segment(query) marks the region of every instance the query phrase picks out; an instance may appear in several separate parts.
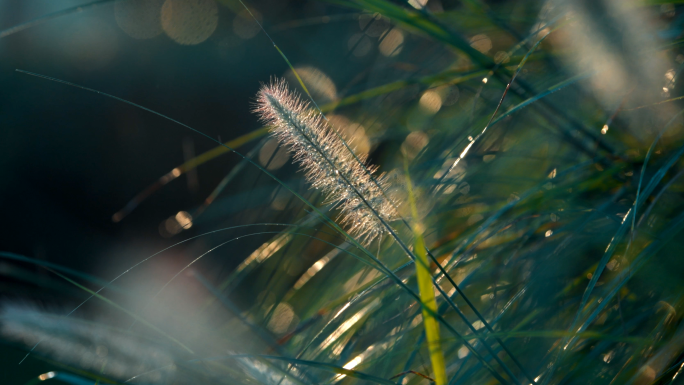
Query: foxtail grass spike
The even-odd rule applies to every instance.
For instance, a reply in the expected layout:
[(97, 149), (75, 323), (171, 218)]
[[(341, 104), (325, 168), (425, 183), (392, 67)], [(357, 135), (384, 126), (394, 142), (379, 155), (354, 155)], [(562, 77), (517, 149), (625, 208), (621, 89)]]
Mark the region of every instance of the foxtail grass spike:
[(363, 155), (355, 157), (341, 139), (317, 111), (313, 109), (294, 92), (289, 90), (285, 81), (276, 79), (269, 85), (263, 86), (259, 93), (256, 111), (264, 122), (272, 127), (271, 132), (279, 141), (293, 152), (295, 160), (301, 164), (312, 187), (320, 190), (326, 195), (328, 203), (339, 205), (342, 224), (347, 226), (350, 234), (366, 245), (385, 232), (387, 228), (382, 222), (386, 223), (398, 217), (396, 210), (387, 194), (391, 192), (389, 180), (385, 173), (373, 178), (377, 166), (364, 166), (368, 156)]
[(37, 352), (47, 357), (72, 366), (116, 379), (123, 380), (130, 377), (130, 373), (141, 373), (161, 368), (145, 378), (145, 383), (167, 383), (175, 374), (174, 358), (167, 348), (118, 330), (95, 323), (61, 316), (26, 305), (6, 304), (0, 308), (0, 337), (21, 343), (28, 347), (33, 346)]

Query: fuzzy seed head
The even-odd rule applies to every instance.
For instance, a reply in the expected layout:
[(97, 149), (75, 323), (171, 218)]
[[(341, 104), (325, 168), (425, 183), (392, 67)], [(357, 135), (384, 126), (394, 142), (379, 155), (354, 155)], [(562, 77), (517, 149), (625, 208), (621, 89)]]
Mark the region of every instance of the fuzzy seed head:
[(136, 374), (151, 372), (144, 377), (144, 383), (167, 383), (175, 372), (174, 359), (161, 346), (157, 346), (148, 341), (96, 324), (64, 317), (29, 306), (7, 304), (0, 308), (0, 337), (22, 343), (27, 347), (34, 347), (37, 353), (76, 367), (115, 378), (123, 381)]
[(264, 123), (271, 126), (271, 134), (294, 154), (295, 161), (299, 163), (305, 171), (307, 180), (313, 187), (322, 191), (325, 195), (328, 203), (339, 205), (340, 211), (340, 222), (348, 227), (348, 231), (362, 243), (367, 245), (374, 239), (387, 231), (380, 218), (387, 223), (398, 217), (395, 208), (390, 200), (392, 192), (388, 177), (384, 174), (374, 177), (377, 167), (364, 165), (367, 159), (366, 155), (355, 157), (339, 136), (318, 112), (314, 110), (295, 93), (289, 90), (285, 81), (279, 80), (262, 87), (258, 94), (256, 111)]

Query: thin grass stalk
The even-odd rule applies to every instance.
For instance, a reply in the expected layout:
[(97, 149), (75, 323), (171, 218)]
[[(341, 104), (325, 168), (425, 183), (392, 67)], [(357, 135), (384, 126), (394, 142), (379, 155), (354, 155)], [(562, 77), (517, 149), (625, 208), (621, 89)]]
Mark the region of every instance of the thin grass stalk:
[(415, 265), (419, 291), (423, 309), (423, 321), (436, 385), (446, 385), (447, 381), (444, 354), (442, 350), (440, 339), (439, 325), (434, 317), (427, 309), (437, 312), (437, 305), (433, 288), (432, 276), (429, 267), (429, 263), (426, 252), (425, 243), (423, 237), (424, 227), (420, 221), (414, 195), (411, 181), (408, 169), (408, 161), (404, 157), (404, 165), (406, 182), (409, 202), (413, 219), (414, 250), (416, 255)]

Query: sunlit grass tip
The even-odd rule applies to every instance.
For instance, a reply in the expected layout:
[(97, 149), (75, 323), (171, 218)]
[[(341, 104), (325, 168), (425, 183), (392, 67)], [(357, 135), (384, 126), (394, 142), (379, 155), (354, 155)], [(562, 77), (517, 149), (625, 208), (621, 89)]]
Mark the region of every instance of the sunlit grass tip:
[(386, 174), (374, 175), (377, 171), (377, 166), (365, 166), (367, 155), (354, 155), (345, 144), (343, 137), (336, 133), (327, 121), (295, 92), (289, 90), (285, 80), (274, 80), (268, 85), (264, 85), (258, 94), (256, 112), (260, 114), (262, 121), (272, 127), (271, 132), (279, 141), (293, 152), (295, 160), (304, 168), (307, 179), (313, 187), (322, 191), (328, 202), (339, 206), (341, 223), (347, 226), (349, 233), (363, 243), (368, 244), (388, 230), (385, 225), (397, 217), (396, 209), (390, 199), (393, 190)]

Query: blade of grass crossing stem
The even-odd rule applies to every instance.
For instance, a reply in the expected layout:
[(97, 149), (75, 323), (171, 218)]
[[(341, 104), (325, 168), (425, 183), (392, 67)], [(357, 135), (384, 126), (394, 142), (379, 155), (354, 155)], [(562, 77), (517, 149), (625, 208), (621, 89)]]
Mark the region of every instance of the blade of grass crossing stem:
[(424, 308), (429, 308), (433, 313), (437, 311), (437, 305), (434, 292), (424, 240), (422, 235), (423, 231), (423, 226), (420, 222), (414, 195), (408, 170), (408, 160), (404, 157), (404, 164), (408, 195), (413, 219), (413, 232), (415, 240), (414, 249), (416, 260), (415, 265), (420, 297), (424, 309), (422, 313), (429, 350), (430, 357), (436, 385), (446, 385), (447, 381), (444, 355), (441, 347), (440, 338), (439, 325), (433, 315)]

